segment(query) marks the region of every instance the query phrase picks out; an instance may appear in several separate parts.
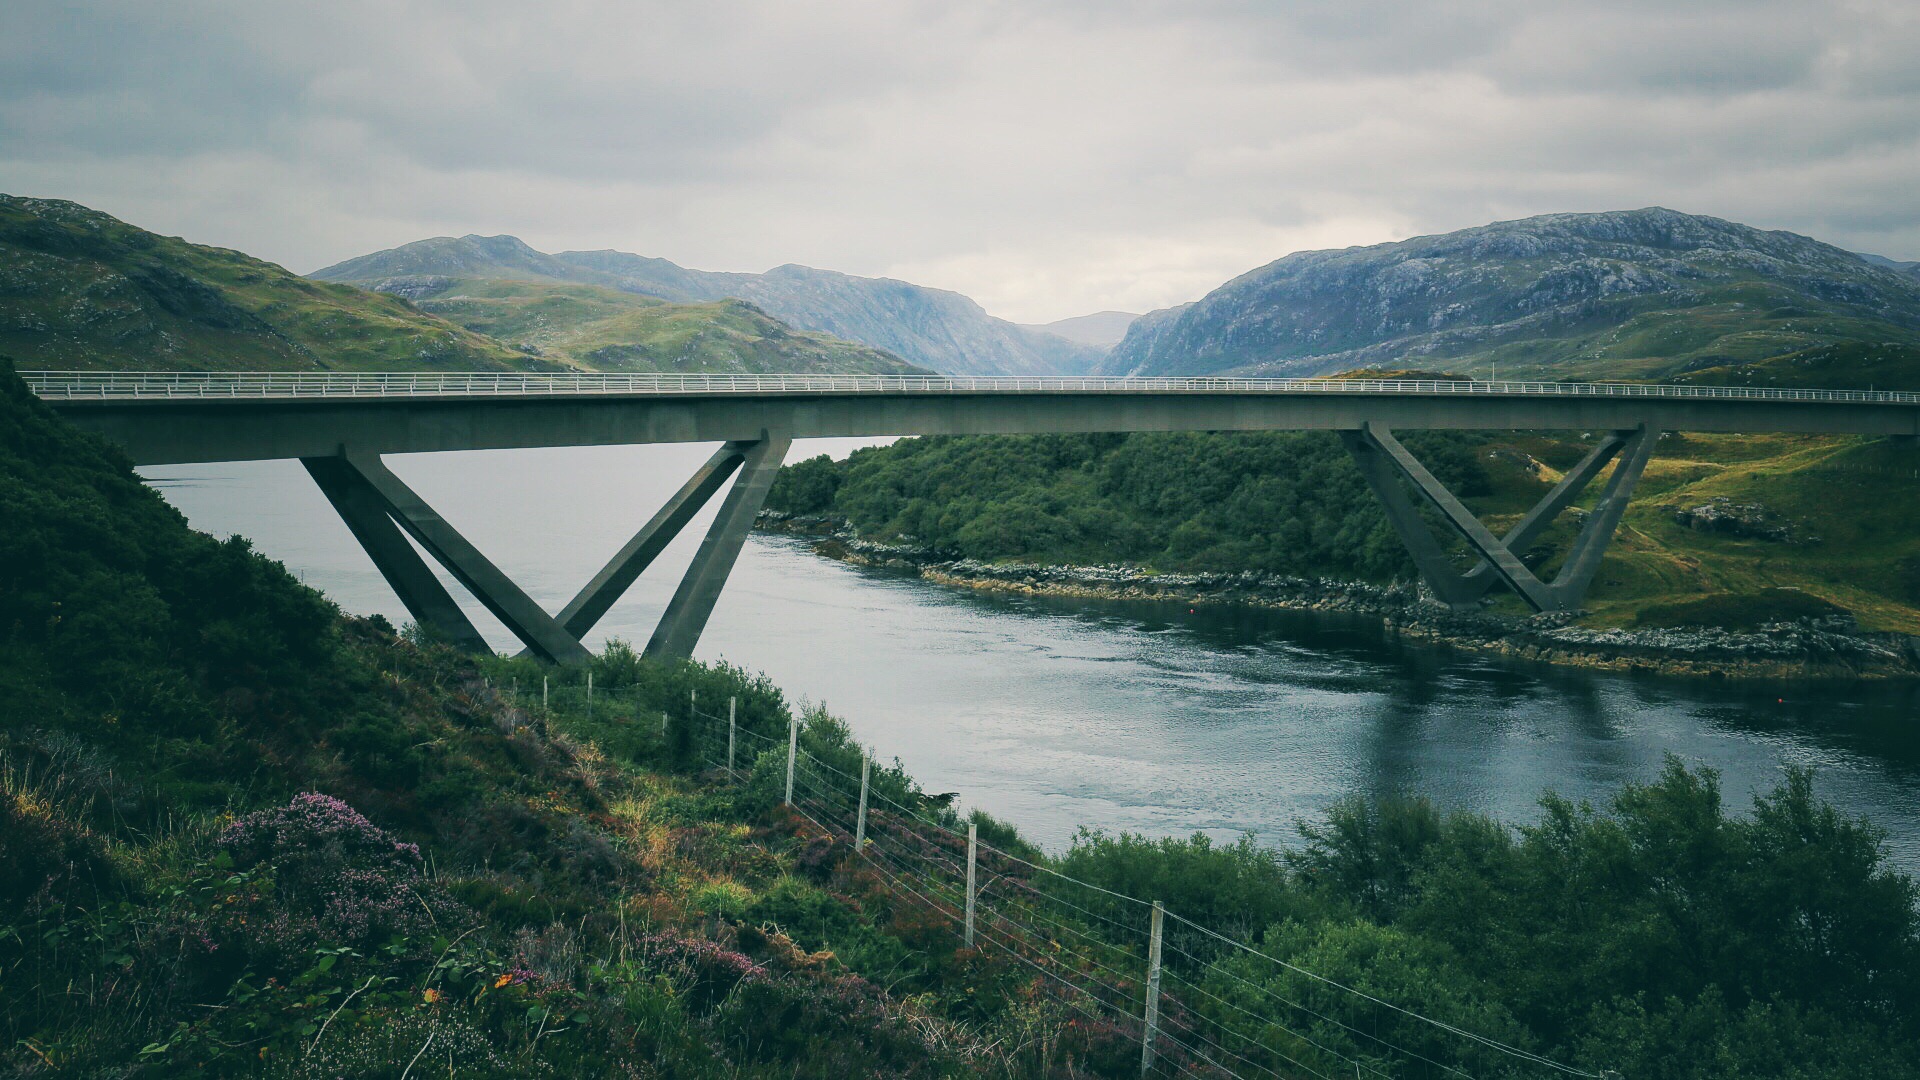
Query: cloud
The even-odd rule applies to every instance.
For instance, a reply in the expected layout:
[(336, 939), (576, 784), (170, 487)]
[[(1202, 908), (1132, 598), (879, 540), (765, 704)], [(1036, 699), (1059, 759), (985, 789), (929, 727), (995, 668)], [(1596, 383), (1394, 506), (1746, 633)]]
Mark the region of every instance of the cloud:
[(1297, 247), (1367, 243), (1532, 213), (1663, 205), (1797, 231), (1893, 257), (1920, 257), (1920, 20), (1911, 4), (1782, 0), (1584, 3), (1194, 0), (1184, 3), (621, 3), (575, 0), (531, 6), (487, 0), (267, 5), (214, 0), (14, 1), (0, 48), (0, 189), (78, 199), (151, 228), (250, 251), (301, 270), (428, 235), (511, 232), (544, 249), (619, 247), (710, 269), (760, 269), (791, 261), (957, 289), (1022, 322), (1179, 302)]

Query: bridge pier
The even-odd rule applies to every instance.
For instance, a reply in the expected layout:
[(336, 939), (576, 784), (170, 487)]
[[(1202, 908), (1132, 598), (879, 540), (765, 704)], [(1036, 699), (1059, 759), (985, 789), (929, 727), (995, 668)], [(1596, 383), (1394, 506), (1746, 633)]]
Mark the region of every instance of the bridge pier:
[(302, 463), (417, 623), (465, 651), (487, 652), (485, 640), (401, 531), (410, 536), (525, 644), (525, 653), (556, 663), (581, 663), (592, 656), (580, 640), (738, 469), (738, 477), (645, 650), (650, 657), (689, 658), (786, 454), (791, 439), (762, 432), (761, 439), (729, 441), (708, 460), (558, 614), (552, 617), (386, 466), (379, 455), (342, 447), (334, 456), (301, 458)]
[[(1496, 538), (1384, 425), (1367, 421), (1359, 429), (1339, 431), (1342, 440), (1437, 599), (1457, 609), (1471, 605), (1497, 582), (1507, 584), (1537, 612), (1578, 610), (1660, 434), (1646, 427), (1611, 433), (1568, 473), (1503, 537)], [(1553, 583), (1542, 582), (1519, 557), (1568, 505), (1617, 457), (1617, 464), (1595, 508), (1579, 532)], [(1404, 479), (1480, 557), (1478, 564), (1464, 575), (1452, 569), (1440, 540), (1430, 530), (1401, 483)]]

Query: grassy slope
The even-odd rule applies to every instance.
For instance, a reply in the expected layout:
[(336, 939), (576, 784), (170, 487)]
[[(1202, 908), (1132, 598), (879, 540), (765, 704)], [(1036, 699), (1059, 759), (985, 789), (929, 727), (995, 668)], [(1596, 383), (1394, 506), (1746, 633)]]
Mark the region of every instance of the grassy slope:
[(454, 278), (417, 301), (420, 308), (514, 346), (537, 351), (542, 356), (597, 370), (766, 373), (775, 372), (917, 373), (921, 370), (887, 353), (820, 334), (795, 330), (750, 304), (733, 299), (702, 303), (674, 303), (597, 286), (565, 282)]
[(538, 367), (537, 363), (490, 339), (420, 311), (402, 300), (350, 287), (311, 281), (245, 254), (153, 234), (73, 203), (0, 196), (0, 353), (11, 353), (23, 368), (150, 370), (484, 370)]
[[(1768, 589), (1794, 589), (1854, 612), (1865, 628), (1920, 633), (1920, 536), (1911, 528), (1912, 508), (1920, 499), (1920, 455), (1886, 441), (1786, 435), (1692, 435), (1664, 437), (1587, 599), (1596, 625), (1631, 625), (1665, 606), (1716, 597), (1753, 597)], [(1698, 532), (1675, 522), (1674, 511), (1703, 505), (1716, 496), (1765, 506), (1818, 541), (1792, 544)], [(1489, 462), (1496, 495), (1467, 500), (1497, 532), (1515, 520), (1558, 477), (1551, 470), (1537, 477), (1505, 460)], [(1571, 466), (1582, 450), (1575, 441), (1534, 437), (1495, 437), (1485, 446), (1488, 455), (1509, 449), (1527, 453), (1551, 466)], [(1563, 518), (1542, 542), (1556, 553), (1544, 565), (1552, 571), (1574, 536), (1576, 524)], [(1584, 502), (1590, 506), (1605, 477), (1596, 480)], [(1501, 599), (1500, 604), (1518, 612), (1518, 600)]]
[[(1842, 308), (1821, 309), (1764, 281), (1708, 287), (1698, 302), (1681, 308), (1641, 299), (1602, 306), (1591, 327), (1573, 328), (1557, 336), (1436, 353), (1431, 361), (1484, 378), (1496, 365), (1502, 377), (1575, 380), (1671, 380), (1706, 368), (1721, 372), (1809, 353), (1818, 354), (1860, 342), (1886, 343), (1907, 355), (1905, 381), (1918, 386), (1920, 333), (1881, 320), (1861, 317)], [(1845, 379), (1854, 372), (1850, 368), (1829, 374)], [(1692, 381), (1723, 381), (1700, 373)]]

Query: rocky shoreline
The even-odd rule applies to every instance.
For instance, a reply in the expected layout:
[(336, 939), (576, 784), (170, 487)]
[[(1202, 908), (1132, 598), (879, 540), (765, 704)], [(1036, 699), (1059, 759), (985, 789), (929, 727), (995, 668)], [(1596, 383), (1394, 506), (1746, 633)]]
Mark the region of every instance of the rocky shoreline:
[(1128, 566), (1059, 566), (984, 563), (909, 546), (883, 544), (861, 539), (841, 518), (794, 515), (764, 511), (756, 525), (763, 530), (812, 537), (815, 552), (845, 562), (911, 572), (933, 583), (979, 590), (1079, 598), (1174, 601), (1196, 605), (1232, 605), (1340, 613), (1375, 618), (1390, 632), (1409, 639), (1520, 659), (1608, 671), (1757, 680), (1920, 678), (1920, 637), (1862, 631), (1842, 617), (1765, 624), (1753, 630), (1733, 631), (1715, 627), (1599, 630), (1573, 625), (1570, 615), (1554, 614), (1525, 618), (1485, 613), (1455, 613), (1424, 598), (1415, 584), (1378, 585), (1327, 578), (1310, 578), (1254, 573), (1155, 573)]

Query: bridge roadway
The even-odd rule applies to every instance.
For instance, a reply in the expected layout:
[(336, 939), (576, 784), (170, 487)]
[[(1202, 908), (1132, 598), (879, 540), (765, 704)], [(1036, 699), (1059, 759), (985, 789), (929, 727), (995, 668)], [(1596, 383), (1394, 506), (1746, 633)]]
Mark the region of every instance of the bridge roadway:
[[(558, 662), (584, 658), (580, 638), (711, 497), (733, 479), (718, 515), (647, 648), (654, 655), (689, 656), (792, 439), (852, 436), (1164, 431), (1333, 430), (1339, 434), (1438, 601), (1471, 607), (1496, 583), (1515, 589), (1536, 611), (1577, 609), (1661, 432), (1784, 432), (1890, 436), (1911, 444), (1920, 434), (1920, 394), (1637, 384), (1309, 379), (974, 378), (929, 376), (430, 373), (22, 372), (30, 389), (69, 420), (121, 444), (138, 465), (299, 458), (420, 624), (469, 649), (487, 648), (480, 635), (400, 531), (405, 530), (538, 655)], [(559, 614), (551, 617), (384, 466), (385, 453), (710, 441), (722, 447)], [(1501, 538), (1492, 535), (1391, 433), (1398, 428), (1476, 430), (1577, 430), (1599, 437), (1592, 452)], [(1518, 558), (1590, 483), (1605, 474), (1606, 485), (1551, 582)], [(1480, 561), (1460, 574), (1415, 501), (1423, 501)]]

